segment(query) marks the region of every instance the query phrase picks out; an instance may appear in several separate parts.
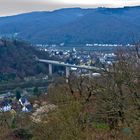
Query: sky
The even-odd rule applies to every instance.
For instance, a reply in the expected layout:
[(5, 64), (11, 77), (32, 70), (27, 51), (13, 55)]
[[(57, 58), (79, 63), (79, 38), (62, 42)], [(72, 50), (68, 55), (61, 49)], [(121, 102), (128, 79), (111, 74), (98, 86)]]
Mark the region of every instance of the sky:
[(88, 8), (105, 7), (110, 7), (117, 8), (115, 7), (133, 6), (140, 6), (140, 0), (0, 0), (0, 16), (4, 16), (15, 15), (17, 14), (30, 12), (35, 11), (50, 11), (63, 8), (79, 7), (84, 8)]

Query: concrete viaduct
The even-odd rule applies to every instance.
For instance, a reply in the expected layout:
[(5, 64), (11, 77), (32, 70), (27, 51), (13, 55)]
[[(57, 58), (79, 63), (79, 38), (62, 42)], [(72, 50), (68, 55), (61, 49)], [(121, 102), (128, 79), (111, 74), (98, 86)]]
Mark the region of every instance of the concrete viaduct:
[(45, 63), (49, 64), (49, 75), (52, 75), (52, 65), (56, 65), (63, 66), (66, 68), (66, 78), (68, 78), (70, 73), (70, 68), (72, 68), (85, 69), (89, 71), (92, 76), (92, 72), (100, 72), (103, 70), (100, 68), (95, 67), (91, 66), (79, 65), (68, 64), (63, 62), (51, 60), (40, 59), (36, 60), (43, 63)]

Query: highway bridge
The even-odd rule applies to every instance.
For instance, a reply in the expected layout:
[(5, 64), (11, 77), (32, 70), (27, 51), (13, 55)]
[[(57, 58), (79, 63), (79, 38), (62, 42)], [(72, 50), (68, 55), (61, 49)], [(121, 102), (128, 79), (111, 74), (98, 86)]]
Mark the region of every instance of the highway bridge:
[(49, 75), (52, 75), (52, 65), (57, 65), (66, 67), (66, 75), (67, 79), (70, 73), (70, 68), (87, 69), (85, 70), (87, 70), (91, 73), (89, 74), (92, 74), (92, 72), (100, 72), (104, 69), (100, 68), (91, 66), (82, 65), (78, 65), (70, 64), (59, 61), (49, 60), (41, 59), (37, 59), (37, 61), (44, 63), (50, 64), (49, 65)]

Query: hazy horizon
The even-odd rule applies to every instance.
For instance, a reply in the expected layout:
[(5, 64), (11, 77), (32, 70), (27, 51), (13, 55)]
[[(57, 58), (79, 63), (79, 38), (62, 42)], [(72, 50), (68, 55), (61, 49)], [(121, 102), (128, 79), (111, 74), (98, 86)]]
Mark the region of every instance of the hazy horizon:
[(102, 0), (76, 0), (78, 1), (72, 0), (36, 0), (0, 0), (0, 10), (1, 8), (0, 14), (1, 18), (3, 16), (9, 16), (14, 15), (31, 12), (38, 11), (52, 11), (65, 8), (75, 8), (79, 7), (80, 8), (96, 8), (100, 7), (113, 8), (117, 8), (129, 6), (140, 6), (140, 1), (138, 0)]

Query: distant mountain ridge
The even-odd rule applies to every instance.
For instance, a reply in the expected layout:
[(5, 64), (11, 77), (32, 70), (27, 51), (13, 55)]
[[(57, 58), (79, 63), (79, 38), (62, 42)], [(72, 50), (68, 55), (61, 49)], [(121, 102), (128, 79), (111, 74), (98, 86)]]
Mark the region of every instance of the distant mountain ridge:
[(30, 41), (33, 43), (50, 44), (58, 44), (62, 43), (69, 44), (74, 44), (97, 43), (102, 43), (121, 44), (134, 43), (134, 41), (140, 40), (140, 6), (135, 7), (115, 8), (106, 8), (86, 9), (74, 8), (62, 9), (51, 12), (35, 12), (7, 17), (0, 17), (0, 36), (13, 36)]

